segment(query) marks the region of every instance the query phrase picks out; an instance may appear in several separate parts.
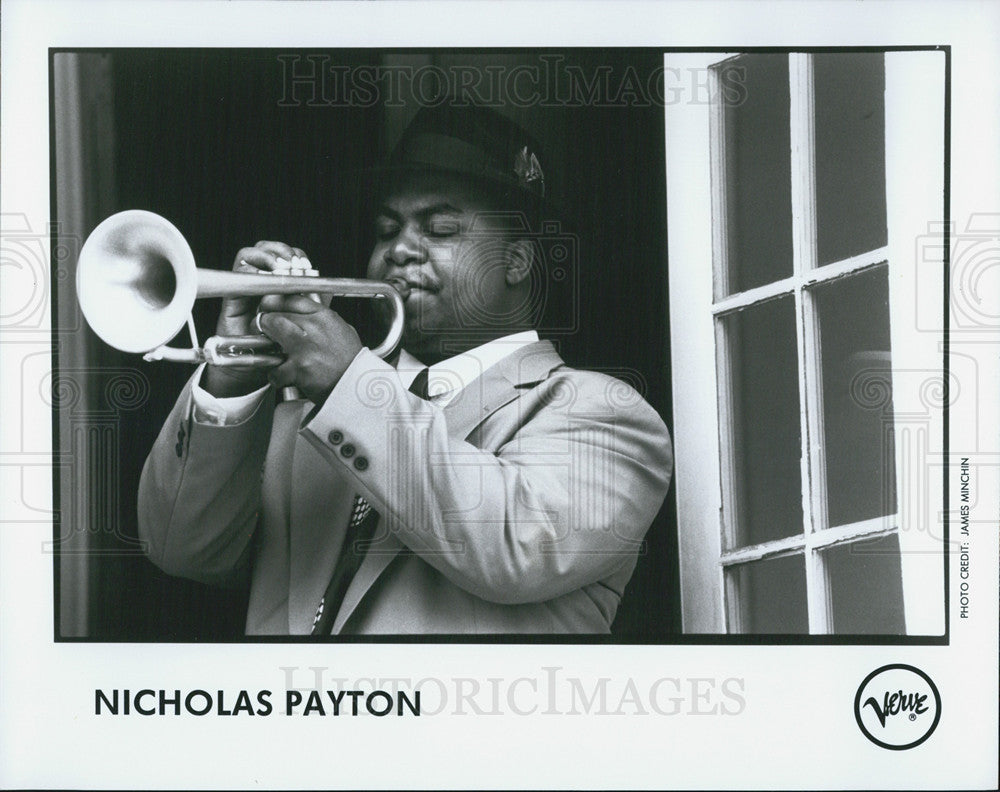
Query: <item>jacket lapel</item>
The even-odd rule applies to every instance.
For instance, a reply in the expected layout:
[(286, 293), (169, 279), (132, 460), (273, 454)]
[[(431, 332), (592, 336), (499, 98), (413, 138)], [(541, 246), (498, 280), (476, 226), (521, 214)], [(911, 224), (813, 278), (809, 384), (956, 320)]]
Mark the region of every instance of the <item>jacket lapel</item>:
[[(564, 364), (550, 341), (540, 341), (522, 348), (500, 361), (467, 386), (443, 409), (451, 439), (464, 440), (491, 414), (519, 396), (521, 389), (543, 380), (551, 370)], [(338, 634), (363, 597), (382, 573), (405, 546), (391, 533), (384, 530), (381, 518), (374, 542), (348, 588), (332, 629), (333, 634)]]
[(493, 413), (517, 397), (523, 388), (537, 383), (545, 378), (551, 370), (564, 363), (548, 340), (526, 345), (490, 368), (461, 391), (444, 409), (450, 438), (465, 440), (474, 429)]
[[(313, 616), (332, 574), (348, 525), (352, 502), (348, 497), (345, 507), (345, 494), (349, 488), (346, 482), (339, 479), (331, 484), (330, 477), (332, 468), (308, 442), (298, 442), (293, 445), (291, 464), (291, 494), (288, 514), (290, 579), (289, 594), (289, 629), (291, 634), (301, 634), (310, 632)], [(295, 435), (310, 403), (291, 403), (286, 420), (290, 421), (291, 431)]]
[(361, 600), (381, 574), (404, 547), (398, 539), (384, 528), (386, 522), (380, 517), (372, 546), (368, 551), (346, 592), (332, 629), (332, 634), (338, 634)]

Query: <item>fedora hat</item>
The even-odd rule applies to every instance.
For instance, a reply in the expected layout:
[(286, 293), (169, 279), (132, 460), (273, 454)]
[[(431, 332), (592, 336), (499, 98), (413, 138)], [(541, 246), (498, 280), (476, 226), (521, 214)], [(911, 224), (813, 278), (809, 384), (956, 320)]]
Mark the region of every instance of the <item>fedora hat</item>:
[(513, 198), (528, 198), (541, 203), (546, 201), (546, 183), (537, 141), (515, 122), (498, 112), (489, 108), (467, 104), (449, 102), (433, 107), (423, 106), (413, 118), (385, 162), (377, 171), (385, 179), (391, 180), (394, 174), (433, 171), (467, 177), (492, 187)]

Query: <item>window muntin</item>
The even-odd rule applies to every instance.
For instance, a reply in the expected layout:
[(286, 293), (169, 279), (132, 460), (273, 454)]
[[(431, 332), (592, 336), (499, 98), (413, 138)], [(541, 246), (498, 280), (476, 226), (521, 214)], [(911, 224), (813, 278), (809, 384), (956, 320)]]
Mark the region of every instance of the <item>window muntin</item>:
[[(728, 629), (739, 632), (867, 632), (864, 620), (852, 619), (849, 593), (868, 566), (893, 579), (879, 590), (887, 616), (873, 628), (902, 632), (902, 588), (898, 550), (862, 555), (860, 540), (892, 538), (896, 524), (892, 399), (867, 412), (857, 384), (891, 373), (886, 244), (884, 65), (882, 54), (793, 55), (747, 54), (724, 62), (746, 70), (746, 112), (720, 106), (712, 132), (715, 226), (724, 230), (715, 243), (716, 323), (722, 489), (722, 558)], [(791, 268), (782, 266), (781, 185), (761, 195), (746, 186), (765, 183), (748, 163), (747, 153), (759, 147), (772, 173), (787, 179), (791, 207)], [(768, 604), (781, 573), (795, 604)], [(788, 123), (787, 139), (754, 116), (759, 112)], [(784, 415), (766, 408), (767, 380)], [(774, 165), (774, 153), (784, 141), (787, 167)], [(775, 107), (788, 77), (788, 111)], [(754, 217), (767, 228), (748, 235), (747, 217)], [(775, 255), (768, 258), (765, 240), (774, 240)], [(776, 56), (788, 65), (779, 69)]]

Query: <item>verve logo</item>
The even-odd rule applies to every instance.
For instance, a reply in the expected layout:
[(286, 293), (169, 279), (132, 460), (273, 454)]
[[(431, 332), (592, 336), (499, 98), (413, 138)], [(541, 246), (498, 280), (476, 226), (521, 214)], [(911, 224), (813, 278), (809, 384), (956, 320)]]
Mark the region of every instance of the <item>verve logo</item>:
[(912, 720), (918, 715), (928, 711), (925, 703), (928, 696), (916, 693), (905, 694), (902, 690), (891, 694), (887, 691), (884, 695), (882, 706), (874, 697), (868, 697), (863, 706), (871, 706), (882, 727), (884, 728), (887, 717), (905, 713), (910, 710)]
[(907, 664), (890, 664), (877, 669), (867, 676), (858, 688), (854, 703), (855, 718), (861, 730), (870, 741), (881, 747), (893, 750), (903, 750), (915, 747), (925, 741), (935, 729), (940, 719), (941, 711), (940, 694), (930, 677), (921, 670)]

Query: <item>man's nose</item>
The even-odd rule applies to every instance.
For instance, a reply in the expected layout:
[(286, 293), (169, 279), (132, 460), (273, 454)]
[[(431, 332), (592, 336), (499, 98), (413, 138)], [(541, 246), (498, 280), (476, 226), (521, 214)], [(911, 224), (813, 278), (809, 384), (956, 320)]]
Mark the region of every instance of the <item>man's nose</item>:
[(385, 259), (387, 263), (402, 267), (414, 263), (421, 263), (426, 257), (426, 249), (418, 229), (408, 226), (403, 228), (388, 247), (385, 253)]

